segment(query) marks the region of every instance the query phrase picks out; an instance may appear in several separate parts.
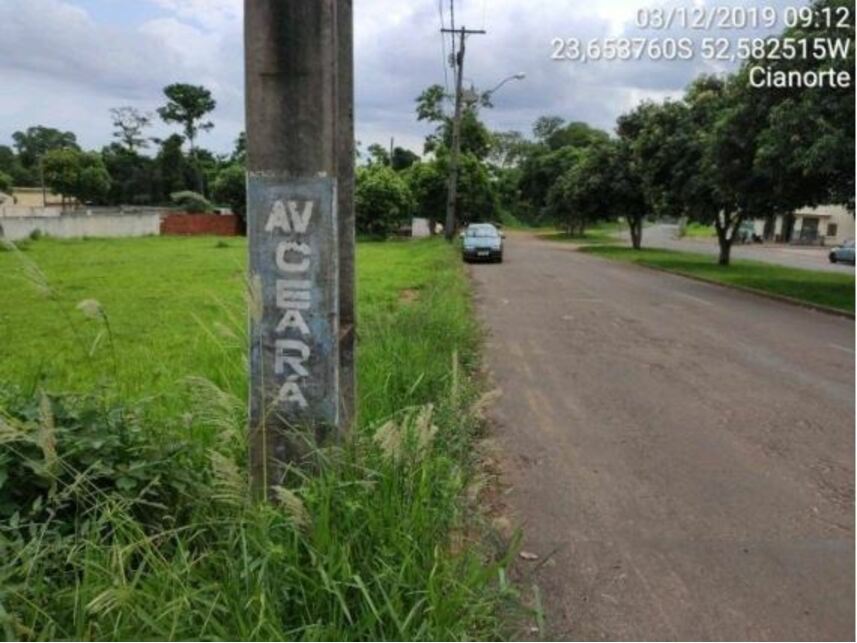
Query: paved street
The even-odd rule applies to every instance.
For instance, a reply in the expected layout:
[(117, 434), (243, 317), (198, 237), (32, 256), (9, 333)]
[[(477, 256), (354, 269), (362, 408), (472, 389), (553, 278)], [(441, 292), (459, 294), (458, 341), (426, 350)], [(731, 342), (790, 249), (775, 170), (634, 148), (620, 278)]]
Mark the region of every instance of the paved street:
[[(765, 243), (766, 244), (734, 244), (732, 251), (733, 257), (807, 269), (849, 273), (854, 274), (855, 269), (853, 265), (841, 264), (831, 264), (828, 259), (830, 248), (785, 245)], [(659, 224), (644, 228), (643, 236), (643, 247), (660, 248), (714, 255), (720, 254), (717, 239), (693, 238), (675, 239), (677, 226)], [(622, 238), (627, 240), (628, 234), (624, 233)]]
[(511, 233), (504, 264), (473, 265), (479, 313), (488, 330), (487, 363), (503, 395), (494, 411), (511, 514), (524, 530), (524, 550), (538, 554), (539, 561), (521, 561), (522, 570), (533, 569), (547, 610), (548, 637), (578, 639), (711, 639), (852, 640), (854, 629), (854, 321), (575, 252), (563, 245)]

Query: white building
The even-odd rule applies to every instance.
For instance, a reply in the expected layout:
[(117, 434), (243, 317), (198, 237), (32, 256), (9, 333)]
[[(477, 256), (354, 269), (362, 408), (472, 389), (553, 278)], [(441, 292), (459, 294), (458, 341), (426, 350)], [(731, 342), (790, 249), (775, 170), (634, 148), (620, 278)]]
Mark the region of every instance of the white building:
[(431, 234), (430, 223), (428, 219), (416, 217), (412, 218), (411, 231), (411, 236), (417, 238), (429, 237)]
[[(843, 206), (835, 205), (826, 205), (813, 208), (803, 208), (794, 213), (789, 231), (789, 217), (778, 216), (774, 223), (773, 238), (777, 241), (799, 244), (819, 244), (829, 246), (839, 245), (847, 240), (855, 238), (855, 219), (853, 214)], [(765, 236), (766, 219), (756, 219), (754, 223), (756, 235)]]

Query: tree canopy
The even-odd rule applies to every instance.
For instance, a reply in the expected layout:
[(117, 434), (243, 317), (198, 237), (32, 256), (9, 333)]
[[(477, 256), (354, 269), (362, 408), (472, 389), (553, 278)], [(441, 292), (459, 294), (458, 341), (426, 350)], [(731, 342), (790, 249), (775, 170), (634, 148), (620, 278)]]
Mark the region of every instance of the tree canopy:
[(50, 150), (45, 155), (43, 160), (45, 183), (55, 192), (62, 195), (64, 199), (71, 197), (83, 203), (99, 203), (104, 200), (110, 189), (111, 179), (99, 154), (85, 152), (72, 148)]
[(370, 166), (358, 168), (356, 175), (355, 206), (357, 227), (360, 232), (379, 237), (385, 237), (394, 231), (408, 220), (413, 210), (413, 197), (405, 179), (388, 166), (375, 164)]
[(217, 104), (209, 90), (204, 87), (188, 84), (177, 83), (164, 87), (164, 93), (168, 101), (166, 105), (158, 109), (161, 119), (168, 123), (175, 123), (182, 126), (184, 135), (190, 146), (193, 153), (197, 136), (200, 131), (210, 131), (214, 126), (213, 122), (204, 120), (207, 115), (214, 110)]
[(148, 147), (149, 142), (143, 135), (144, 130), (152, 125), (152, 115), (143, 113), (133, 107), (126, 106), (111, 109), (110, 112), (115, 130), (113, 135), (130, 153)]
[(52, 150), (67, 148), (72, 149), (79, 149), (76, 136), (74, 133), (43, 126), (34, 126), (22, 131), (17, 131), (12, 134), (12, 139), (18, 155), (18, 159), (24, 168), (29, 169), (35, 168), (44, 155)]

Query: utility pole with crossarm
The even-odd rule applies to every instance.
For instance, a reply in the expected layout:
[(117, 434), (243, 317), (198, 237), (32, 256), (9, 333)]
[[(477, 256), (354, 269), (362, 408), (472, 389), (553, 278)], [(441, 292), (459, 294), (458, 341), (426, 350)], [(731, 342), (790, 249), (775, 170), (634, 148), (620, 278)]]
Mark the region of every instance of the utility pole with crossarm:
[(460, 42), (459, 51), (454, 55), (453, 64), (456, 72), (455, 83), (456, 88), (455, 99), (455, 108), (453, 120), (452, 143), (450, 154), (448, 185), (448, 194), (444, 232), (447, 240), (452, 240), (455, 234), (455, 230), (457, 225), (456, 214), (457, 190), (459, 167), (462, 108), (463, 98), (462, 94), (463, 72), (466, 44), (466, 36), (473, 34), (485, 34), (485, 30), (469, 30), (464, 27), (460, 29), (441, 29), (441, 33), (454, 33), (460, 35)]

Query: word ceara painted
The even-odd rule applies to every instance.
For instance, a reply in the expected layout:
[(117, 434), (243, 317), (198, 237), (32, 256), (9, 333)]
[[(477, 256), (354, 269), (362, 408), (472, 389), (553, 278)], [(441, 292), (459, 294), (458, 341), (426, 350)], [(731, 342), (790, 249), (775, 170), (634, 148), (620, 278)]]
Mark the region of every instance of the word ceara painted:
[(277, 404), (295, 404), (301, 408), (306, 408), (308, 404), (300, 384), (310, 375), (305, 365), (311, 356), (311, 330), (304, 317), (304, 312), (311, 308), (311, 283), (308, 277), (311, 269), (312, 253), (311, 246), (302, 239), (310, 227), (316, 204), (312, 201), (290, 201), (276, 200), (273, 205), (265, 226), (265, 233), (282, 235), (286, 238), (277, 244), (274, 258), (277, 271), (275, 306), (282, 314), (275, 330), (277, 337), (275, 341), (274, 372), (281, 384), (276, 400)]

